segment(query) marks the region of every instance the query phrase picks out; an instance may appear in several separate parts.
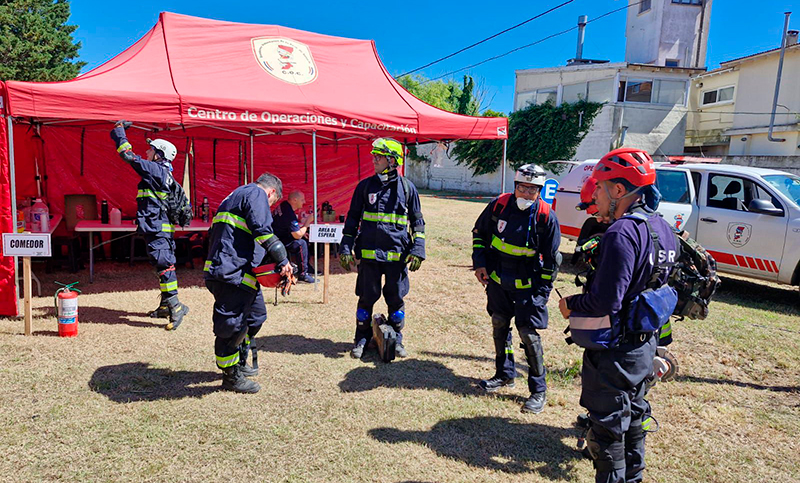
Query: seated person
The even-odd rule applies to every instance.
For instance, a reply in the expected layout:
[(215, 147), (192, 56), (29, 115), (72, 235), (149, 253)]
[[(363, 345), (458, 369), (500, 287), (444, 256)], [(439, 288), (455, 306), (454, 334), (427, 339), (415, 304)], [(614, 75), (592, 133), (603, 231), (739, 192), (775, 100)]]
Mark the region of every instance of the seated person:
[(280, 203), (273, 213), (273, 231), (284, 245), (289, 253), (295, 255), (299, 260), (298, 266), (299, 272), (297, 276), (298, 282), (315, 283), (315, 278), (308, 272), (313, 270), (309, 262), (308, 243), (304, 237), (314, 217), (308, 216), (304, 217), (302, 221), (298, 221), (295, 211), (301, 209), (305, 203), (304, 194), (300, 191), (293, 191), (288, 195), (288, 199)]

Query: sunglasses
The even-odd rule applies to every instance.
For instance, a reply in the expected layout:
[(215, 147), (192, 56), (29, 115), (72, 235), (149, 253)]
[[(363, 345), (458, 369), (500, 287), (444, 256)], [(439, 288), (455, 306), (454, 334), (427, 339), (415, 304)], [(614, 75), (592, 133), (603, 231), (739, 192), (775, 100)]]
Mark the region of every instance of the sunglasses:
[(518, 183), (515, 189), (521, 193), (531, 194), (535, 194), (538, 193), (540, 188), (537, 186), (524, 186)]

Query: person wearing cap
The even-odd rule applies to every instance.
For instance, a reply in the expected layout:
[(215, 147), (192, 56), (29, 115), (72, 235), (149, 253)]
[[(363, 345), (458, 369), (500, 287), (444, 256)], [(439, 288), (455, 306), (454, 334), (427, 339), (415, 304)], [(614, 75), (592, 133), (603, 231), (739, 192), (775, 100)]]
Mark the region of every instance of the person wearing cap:
[(494, 392), (505, 386), (513, 387), (517, 376), (511, 332), (511, 318), (515, 320), (529, 366), (528, 381), (530, 396), (522, 406), (522, 412), (541, 413), (546, 403), (546, 375), (541, 337), (537, 331), (547, 328), (548, 320), (547, 302), (561, 260), (560, 249), (560, 228), (557, 218), (548, 205), (539, 195), (546, 178), (545, 171), (538, 165), (528, 164), (519, 168), (514, 177), (514, 193), (507, 193), (492, 200), (477, 219), (473, 231), (473, 246), (472, 259), (476, 277), (485, 287), (487, 295), (487, 309), (492, 321), (495, 356), (495, 373), (491, 378), (480, 381), (479, 386), (487, 392)]
[[(359, 260), (355, 293), (358, 297), (354, 343), (351, 353), (352, 358), (361, 358), (365, 347), (372, 337), (371, 321), (374, 304), (379, 300), (382, 292), (389, 311), (388, 322), (397, 333), (396, 354), (399, 358), (407, 356), (402, 333), (405, 323), (405, 308), (403, 299), (409, 292), (408, 270), (417, 271), (425, 257), (425, 226), (417, 190), (413, 183), (398, 174), (397, 168), (403, 165), (403, 147), (398, 141), (388, 138), (378, 138), (371, 144), (375, 175), (360, 181), (355, 189), (345, 223), (339, 254), (340, 265), (347, 271)], [(381, 290), (381, 278), (386, 279)]]
[(589, 429), (586, 437), (587, 445), (596, 473), (595, 482), (617, 483), (642, 481), (645, 464), (645, 434), (657, 426), (652, 417), (650, 405), (645, 399), (647, 378), (652, 374), (657, 342), (657, 332), (670, 317), (677, 301), (677, 294), (666, 283), (679, 251), (678, 241), (670, 225), (655, 212), (660, 195), (655, 187), (656, 176), (653, 161), (648, 152), (633, 148), (622, 148), (607, 153), (595, 166), (592, 176), (596, 183), (593, 195), (600, 221), (610, 225), (600, 240), (595, 274), (582, 294), (565, 297), (559, 301), (560, 314), (569, 319), (570, 341), (584, 348), (580, 404), (588, 410)]
[(246, 366), (247, 355), (252, 351), (255, 362), (255, 336), (261, 328), (267, 317), (266, 305), (254, 269), (265, 264), (274, 263), (276, 271), (282, 276), (288, 276), (292, 270), (285, 248), (273, 231), (270, 207), (282, 197), (282, 181), (272, 173), (263, 173), (255, 182), (239, 187), (226, 197), (220, 205), (209, 232), (209, 254), (204, 266), (204, 276), (207, 289), (211, 292), (215, 299), (213, 317), (215, 341), (214, 349), (217, 367), (223, 371), (222, 389), (242, 393), (257, 393), (260, 389), (259, 384), (246, 378), (258, 375), (258, 366)]
[(172, 162), (178, 153), (175, 145), (163, 139), (146, 139), (149, 146), (145, 159), (133, 153), (131, 145), (127, 139), (125, 129), (132, 124), (127, 121), (118, 121), (110, 134), (115, 143), (120, 156), (142, 178), (138, 185), (137, 202), (137, 232), (143, 234), (147, 247), (147, 254), (150, 262), (156, 269), (160, 284), (160, 300), (157, 308), (147, 314), (154, 318), (169, 318), (166, 330), (176, 330), (190, 309), (178, 300), (178, 285), (175, 267), (175, 243), (173, 239), (174, 227), (169, 220), (164, 203), (171, 184), (176, 182), (172, 175)]

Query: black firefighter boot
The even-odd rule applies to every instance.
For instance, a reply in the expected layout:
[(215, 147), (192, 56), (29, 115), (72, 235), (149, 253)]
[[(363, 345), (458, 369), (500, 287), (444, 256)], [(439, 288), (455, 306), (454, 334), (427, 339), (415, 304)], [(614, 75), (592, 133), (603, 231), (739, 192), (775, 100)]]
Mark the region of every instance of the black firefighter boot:
[(161, 296), (159, 306), (154, 310), (147, 313), (150, 318), (169, 318), (170, 313), (168, 304), (165, 299)]
[(241, 367), (237, 364), (223, 369), (223, 381), (221, 386), (223, 390), (228, 390), (240, 393), (257, 393), (260, 389), (260, 384), (246, 378), (241, 371)]
[[(257, 364), (256, 348), (254, 346), (254, 341), (250, 341), (252, 342), (249, 344), (242, 343), (239, 347), (240, 356), (239, 363), (239, 368), (242, 375), (246, 377), (253, 377), (259, 375), (259, 370)], [(253, 366), (248, 366), (247, 362), (248, 353), (252, 351), (253, 355)]]
[(175, 330), (180, 326), (184, 317), (188, 314), (189, 310), (188, 306), (180, 302), (179, 302), (177, 294), (166, 300), (169, 310), (169, 322), (166, 326), (165, 329), (170, 331)]

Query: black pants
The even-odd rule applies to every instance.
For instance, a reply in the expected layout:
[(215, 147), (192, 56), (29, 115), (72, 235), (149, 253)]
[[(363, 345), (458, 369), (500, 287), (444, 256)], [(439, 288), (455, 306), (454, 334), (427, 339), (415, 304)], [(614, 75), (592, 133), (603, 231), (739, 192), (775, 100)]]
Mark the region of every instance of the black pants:
[(288, 243), (283, 244), (287, 251), (299, 259), (298, 268), (298, 275), (301, 276), (309, 272), (309, 248), (307, 240), (302, 238), (300, 239), (294, 239)]
[[(401, 262), (380, 262), (361, 260), (358, 266), (358, 274), (355, 292), (359, 298), (357, 306), (361, 315), (357, 316), (357, 325), (355, 333), (355, 343), (368, 343), (372, 336), (372, 330), (370, 324), (374, 304), (380, 299), (382, 277), (386, 277), (382, 289), (383, 295), (389, 311), (388, 317), (391, 318), (396, 312), (404, 310), (403, 298), (409, 293), (409, 283), (407, 265)], [(397, 342), (402, 344), (402, 326), (394, 326), (397, 333)]]
[(215, 339), (215, 352), (217, 365), (221, 370), (239, 363), (239, 348), (247, 336), (252, 341), (267, 317), (266, 308), (261, 290), (254, 291), (231, 284), (213, 280), (206, 280), (206, 286), (215, 298), (213, 320)]
[(162, 302), (173, 296), (178, 294), (177, 277), (174, 265), (176, 261), (175, 254), (175, 243), (172, 238), (162, 237), (157, 237), (151, 234), (146, 234), (144, 236), (147, 246), (147, 253), (150, 262), (156, 269), (157, 274), (159, 278)]
[(625, 343), (614, 349), (604, 350), (585, 350), (583, 359), (581, 405), (588, 410), (591, 423), (591, 428), (587, 436), (588, 448), (594, 460), (597, 483), (611, 483), (640, 482), (645, 464), (644, 460), (645, 434), (642, 427), (642, 420), (650, 414), (650, 405), (645, 399), (645, 379), (651, 372), (657, 344), (656, 337), (651, 335), (644, 341)]

